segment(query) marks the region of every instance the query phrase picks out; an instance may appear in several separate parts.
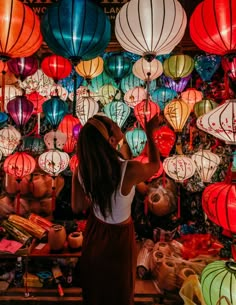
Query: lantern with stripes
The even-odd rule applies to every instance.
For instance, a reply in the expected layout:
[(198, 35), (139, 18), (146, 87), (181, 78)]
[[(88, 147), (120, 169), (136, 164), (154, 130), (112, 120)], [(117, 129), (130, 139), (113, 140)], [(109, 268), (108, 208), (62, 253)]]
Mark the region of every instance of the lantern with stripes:
[(99, 56), (90, 60), (82, 61), (75, 67), (75, 71), (86, 80), (87, 84), (91, 84), (91, 80), (99, 75), (103, 72), (104, 64), (104, 63), (103, 59)]
[(172, 79), (177, 81), (184, 77), (185, 77), (189, 76), (192, 72), (194, 68), (194, 61), (192, 57), (188, 55), (180, 54), (178, 55), (173, 55), (166, 59), (165, 60), (163, 64), (163, 71), (165, 75), (166, 76), (172, 78)]

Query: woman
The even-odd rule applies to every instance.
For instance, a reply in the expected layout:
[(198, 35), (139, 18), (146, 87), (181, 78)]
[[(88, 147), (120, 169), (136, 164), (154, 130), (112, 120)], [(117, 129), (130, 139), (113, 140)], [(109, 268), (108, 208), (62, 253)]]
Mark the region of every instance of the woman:
[(81, 281), (84, 304), (89, 305), (134, 305), (134, 287), (136, 275), (136, 248), (134, 227), (131, 217), (131, 205), (135, 191), (135, 186), (151, 177), (159, 169), (160, 157), (152, 137), (153, 130), (158, 127), (158, 120), (156, 116), (146, 124), (149, 162), (145, 164), (137, 161), (124, 160), (117, 148), (123, 137), (121, 130), (116, 123), (104, 116), (96, 115), (90, 118), (80, 131), (77, 148), (79, 165), (73, 174), (72, 187), (72, 208), (75, 214), (90, 207), (90, 211), (84, 235), (81, 260)]

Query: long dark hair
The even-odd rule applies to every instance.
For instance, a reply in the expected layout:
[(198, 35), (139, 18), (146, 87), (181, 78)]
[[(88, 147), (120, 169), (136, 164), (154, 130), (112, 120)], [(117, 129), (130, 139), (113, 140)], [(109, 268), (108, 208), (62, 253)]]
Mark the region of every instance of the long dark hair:
[[(77, 144), (77, 151), (79, 162), (79, 172), (81, 176), (85, 192), (89, 196), (92, 205), (97, 204), (100, 208), (102, 215), (106, 218), (110, 214), (112, 215), (111, 195), (116, 191), (121, 179), (121, 161), (122, 155), (114, 148), (108, 142), (101, 134), (96, 127), (91, 124), (87, 123), (81, 128)], [(106, 126), (109, 136), (111, 136), (111, 125), (107, 119), (99, 115), (93, 116), (102, 122)]]

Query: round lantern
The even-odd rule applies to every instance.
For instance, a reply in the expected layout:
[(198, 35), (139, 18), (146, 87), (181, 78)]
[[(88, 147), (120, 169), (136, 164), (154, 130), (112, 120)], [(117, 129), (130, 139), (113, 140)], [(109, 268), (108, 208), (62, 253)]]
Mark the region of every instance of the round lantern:
[(196, 102), (198, 102), (202, 100), (203, 96), (202, 92), (197, 90), (193, 88), (189, 88), (181, 93), (181, 99), (184, 101), (189, 105), (190, 111), (193, 111), (194, 106)]
[(76, 115), (78, 118), (81, 124), (84, 125), (90, 117), (94, 116), (99, 110), (99, 105), (92, 97), (88, 96), (89, 97), (82, 97), (77, 100), (76, 105)]
[(188, 55), (180, 54), (178, 55), (172, 55), (164, 61), (163, 66), (163, 71), (165, 75), (166, 76), (172, 78), (172, 79), (177, 81), (184, 77), (185, 77), (189, 76), (192, 72), (194, 68), (194, 61), (192, 57)]
[(175, 132), (182, 132), (182, 130), (190, 114), (190, 109), (187, 103), (186, 103), (181, 99), (174, 99), (164, 107), (164, 115), (167, 120), (174, 129)]
[(135, 128), (131, 130), (130, 130), (125, 133), (125, 137), (132, 154), (133, 157), (136, 157), (140, 155), (143, 150), (145, 146), (147, 141), (147, 137), (145, 131), (140, 128)]
[(107, 84), (111, 84), (113, 86), (117, 86), (114, 79), (108, 75), (107, 74), (103, 69), (103, 72), (96, 77), (92, 78), (90, 83), (89, 85), (85, 79), (82, 83), (83, 86), (87, 86), (88, 89), (92, 92), (98, 93), (99, 92), (99, 88)]
[(62, 132), (58, 130), (56, 131), (51, 131), (45, 134), (44, 137), (44, 141), (46, 146), (48, 150), (57, 149), (58, 149), (62, 150), (67, 140), (67, 135)]
[(46, 100), (46, 98), (38, 93), (39, 92), (35, 91), (33, 92), (25, 95), (27, 99), (33, 103), (34, 107), (34, 112), (37, 114), (42, 112), (43, 111), (42, 109), (42, 105)]
[(130, 74), (123, 78), (122, 79), (120, 85), (122, 92), (126, 93), (129, 90), (135, 87), (142, 86), (144, 85), (144, 83), (141, 79), (136, 76), (131, 72)]
[(10, 0), (6, 1), (2, 1), (0, 8), (0, 23), (1, 27), (0, 40), (1, 41), (0, 48), (0, 58), (4, 60), (8, 60), (10, 58), (31, 56), (33, 54), (40, 48), (42, 41), (42, 37), (40, 29), (40, 22), (38, 17), (29, 6), (25, 5), (20, 1), (16, 0)]
[(211, 305), (220, 304), (229, 305), (229, 304), (236, 305), (236, 294), (235, 290), (236, 284), (236, 265), (235, 261), (215, 260), (207, 265), (202, 271), (200, 278), (200, 280), (202, 291), (206, 305)]
[[(87, 86), (80, 86), (76, 91), (75, 95), (76, 99), (77, 102), (81, 97), (95, 97), (95, 94), (89, 90)], [(74, 101), (74, 92), (71, 92), (68, 97), (72, 101)]]
[(197, 5), (190, 18), (190, 34), (191, 38), (198, 48), (206, 52), (211, 54), (222, 55), (235, 52), (236, 50), (236, 14), (231, 12), (236, 12), (236, 4), (234, 0), (208, 0), (204, 1)]
[(66, 114), (63, 118), (58, 127), (58, 130), (62, 132), (68, 136), (66, 137), (73, 136), (73, 129), (78, 123), (79, 125), (79, 119), (75, 117), (71, 114)]
[(14, 127), (10, 125), (0, 129), (0, 149), (5, 157), (13, 153), (13, 152), (16, 148), (20, 142), (21, 136), (20, 132)]
[(191, 157), (195, 164), (196, 168), (197, 171), (203, 183), (204, 182), (211, 182), (211, 178), (217, 169), (217, 168), (220, 163), (220, 158), (217, 154), (213, 153), (209, 150), (203, 150), (201, 149), (192, 155)]
[(236, 106), (236, 99), (229, 99), (219, 106), (205, 114), (201, 116), (197, 119), (197, 127), (202, 130), (225, 142), (227, 144), (236, 144), (236, 134), (235, 125), (236, 109), (235, 104)]
[(186, 77), (181, 78), (180, 80), (176, 81), (169, 77), (166, 77), (163, 73), (160, 78), (163, 84), (163, 86), (164, 86), (176, 91), (178, 93), (182, 92), (186, 87), (188, 83), (191, 78), (191, 75), (190, 75)]
[(146, 100), (146, 99), (137, 104), (134, 108), (134, 114), (136, 118), (140, 124), (143, 129), (145, 129), (145, 120), (148, 121), (155, 115), (160, 113), (160, 108), (157, 104), (150, 100)]
[(114, 100), (119, 100), (121, 98), (121, 94), (120, 90), (116, 87), (110, 84), (105, 84), (104, 86), (100, 87), (98, 92), (99, 100), (102, 104), (103, 105), (105, 105), (113, 101)]
[(146, 99), (147, 95), (147, 91), (142, 87), (141, 86), (137, 86), (137, 87), (132, 88), (125, 93), (124, 98), (124, 99), (126, 103), (129, 107), (133, 108), (140, 102), (145, 99)]
[(222, 67), (225, 72), (232, 80), (236, 80), (236, 56), (224, 56), (221, 61)]
[(86, 61), (82, 61), (75, 67), (75, 71), (86, 80), (87, 83), (90, 84), (92, 79), (95, 77), (96, 77), (102, 73), (103, 71), (104, 62), (102, 58), (99, 56), (97, 57)]
[(211, 99), (208, 99), (206, 98), (196, 103), (195, 104), (193, 109), (194, 113), (195, 114), (197, 118), (205, 114), (214, 109), (219, 105)]
[(139, 58), (134, 64), (132, 70), (133, 74), (137, 77), (146, 82), (148, 81), (149, 82), (152, 80), (156, 79), (163, 73), (163, 69), (162, 64), (159, 60), (155, 59), (154, 59), (150, 62), (149, 62), (144, 58)]
[(53, 54), (54, 55), (50, 55), (44, 58), (41, 63), (41, 68), (44, 73), (49, 77), (53, 79), (56, 84), (60, 79), (62, 79), (66, 77), (70, 74), (72, 70), (72, 66), (69, 60), (61, 56)]
[(75, 154), (70, 158), (69, 165), (70, 169), (73, 174), (74, 171), (77, 167), (79, 163), (79, 162), (78, 158), (76, 154)]
[(171, 130), (168, 126), (162, 125), (158, 130), (154, 131), (153, 136), (153, 137), (158, 148), (160, 152), (160, 154), (164, 157), (168, 157), (175, 143), (176, 139), (176, 135), (172, 129)]
[(164, 110), (164, 108), (168, 102), (169, 102), (173, 99), (177, 97), (177, 95), (178, 95), (176, 91), (166, 87), (161, 87), (159, 88), (158, 88), (151, 93), (151, 97), (152, 101), (158, 104), (161, 110)]
[(213, 54), (199, 54), (201, 55), (196, 55), (194, 58), (194, 63), (195, 69), (198, 73), (203, 81), (210, 81), (212, 77), (219, 67), (221, 62), (221, 56), (220, 56)]
[(8, 66), (10, 71), (17, 77), (19, 77), (22, 82), (26, 77), (27, 77), (34, 74), (37, 71), (38, 67), (38, 62), (37, 58), (33, 56), (28, 56), (30, 57), (23, 57), (10, 59), (7, 63)]
[(181, 40), (185, 32), (187, 21), (186, 13), (180, 3), (176, 0), (169, 0), (165, 1), (159, 0), (153, 0), (147, 1), (133, 0), (124, 4), (118, 13), (115, 20), (115, 34), (118, 41), (125, 50), (135, 54), (138, 54), (145, 57), (150, 61), (158, 54), (169, 54)]
[(73, 127), (72, 134), (73, 132), (73, 137), (77, 140), (78, 140), (79, 134), (82, 127), (82, 125), (83, 124), (79, 123), (77, 124)]
[(23, 94), (23, 91), (21, 89), (17, 88), (13, 85), (5, 85), (5, 87), (0, 88), (0, 92), (1, 100), (4, 101), (4, 107), (3, 111), (6, 111), (7, 113), (7, 107), (6, 107), (9, 100), (13, 99), (17, 96), (19, 96)]
[(127, 106), (124, 102), (120, 101), (114, 101), (104, 106), (103, 110), (106, 115), (115, 122), (116, 122), (119, 127), (121, 128), (124, 124), (128, 118), (130, 114), (131, 110), (129, 106)]
[(75, 0), (67, 1), (69, 0), (63, 0), (58, 3), (51, 5), (44, 14), (41, 21), (41, 29), (45, 41), (51, 50), (55, 53), (69, 59), (76, 65), (82, 60), (88, 60), (96, 57), (103, 53), (109, 43), (111, 34), (111, 27), (110, 22), (107, 16), (100, 7), (91, 1), (83, 0), (79, 1)]
[(22, 141), (22, 145), (21, 147), (23, 151), (29, 153), (34, 156), (37, 156), (41, 154), (45, 151), (45, 145), (44, 141), (42, 137), (38, 135), (34, 136), (28, 136), (24, 137)]
[(7, 123), (8, 117), (8, 115), (4, 112), (0, 112), (0, 128), (2, 123), (3, 125), (6, 121)]

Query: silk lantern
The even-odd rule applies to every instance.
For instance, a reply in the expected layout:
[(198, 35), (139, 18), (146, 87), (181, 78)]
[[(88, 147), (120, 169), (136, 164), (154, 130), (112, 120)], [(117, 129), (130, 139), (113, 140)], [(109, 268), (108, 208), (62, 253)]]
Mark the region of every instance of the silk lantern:
[(172, 129), (165, 125), (163, 125), (157, 130), (153, 132), (153, 136), (155, 143), (157, 146), (162, 157), (168, 157), (175, 143), (176, 139), (176, 135)]
[(188, 83), (191, 78), (191, 74), (186, 77), (181, 78), (180, 80), (176, 81), (169, 77), (166, 77), (163, 73), (160, 78), (161, 78), (161, 83), (162, 81), (163, 85), (171, 89), (176, 91), (178, 93), (183, 92), (186, 87)]
[(21, 136), (20, 132), (13, 126), (11, 124), (0, 129), (0, 149), (2, 152), (4, 157), (5, 157), (13, 153), (13, 152), (16, 148), (20, 142), (21, 138)]
[[(9, 100), (13, 99), (17, 96), (19, 95), (19, 96), (23, 94), (23, 92), (21, 88), (17, 88), (16, 86), (12, 85), (5, 85), (5, 87), (0, 88), (0, 93), (2, 105), (2, 107), (4, 107), (5, 108), (1, 110), (3, 111), (7, 111), (7, 107), (6, 106), (9, 101)], [(4, 105), (3, 103), (4, 100)]]
[(235, 52), (236, 48), (236, 4), (234, 0), (206, 0), (197, 5), (190, 18), (189, 26), (190, 28), (190, 36), (193, 41), (199, 49), (211, 54), (214, 54), (223, 56), (223, 55)]
[(76, 125), (80, 123), (78, 118), (75, 117), (71, 114), (66, 114), (63, 118), (62, 120), (58, 126), (58, 130), (64, 133), (67, 137), (72, 136), (73, 136), (73, 129)]
[(7, 64), (9, 68), (9, 69), (15, 76), (20, 78), (21, 82), (22, 81), (27, 77), (33, 75), (37, 70), (39, 66), (38, 63), (38, 59), (34, 56), (29, 56), (27, 57), (13, 58), (8, 61)]
[(150, 62), (149, 62), (144, 58), (139, 58), (134, 64), (132, 70), (133, 74), (137, 77), (146, 82), (149, 81), (151, 81), (158, 78), (163, 72), (163, 69), (162, 64), (159, 60), (155, 59), (154, 59)]
[(200, 149), (202, 150), (199, 150), (191, 156), (191, 157), (195, 164), (196, 168), (197, 171), (202, 181), (202, 182), (207, 183), (211, 182), (212, 177), (216, 171), (220, 162), (220, 157), (216, 154), (210, 151), (211, 150), (206, 150)]
[(76, 124), (73, 128), (72, 133), (73, 131), (73, 137), (77, 140), (78, 140), (79, 134), (82, 127), (82, 125), (83, 124), (80, 123)]
[(1, 129), (1, 125), (7, 122), (8, 118), (9, 118), (8, 115), (4, 112), (0, 112), (0, 127)]
[(104, 64), (102, 57), (98, 56), (97, 57), (90, 60), (84, 61), (86, 60), (80, 61), (80, 63), (75, 67), (75, 71), (86, 80), (87, 84), (90, 84), (92, 79), (95, 77), (96, 77), (102, 73), (103, 72)]
[(98, 5), (92, 1), (83, 0), (77, 1), (79, 0), (61, 0), (61, 1), (50, 6), (43, 15), (41, 21), (41, 30), (45, 41), (51, 50), (55, 53), (71, 60), (73, 65), (77, 65), (81, 60), (89, 60), (98, 56), (104, 52), (110, 40), (111, 34), (111, 26), (108, 17)]
[(150, 62), (157, 54), (169, 54), (181, 40), (185, 32), (187, 21), (186, 13), (180, 3), (176, 0), (166, 0), (168, 1), (156, 0), (143, 1), (137, 0), (133, 0), (124, 4), (116, 16), (115, 23), (115, 34), (117, 39), (120, 44), (126, 51), (143, 56)]
[(203, 296), (206, 303), (206, 305), (214, 305), (218, 303), (223, 304), (228, 304), (236, 305), (236, 294), (235, 290), (236, 282), (236, 265), (235, 261), (215, 260), (205, 266), (201, 273), (200, 278), (201, 287)]
[(90, 117), (94, 116), (99, 110), (99, 105), (92, 97), (88, 96), (89, 97), (82, 97), (76, 101), (76, 115), (78, 118), (81, 124), (84, 125)]
[(69, 60), (59, 55), (52, 54), (54, 55), (45, 56), (41, 63), (41, 68), (44, 73), (49, 77), (53, 79), (55, 83), (58, 83), (59, 80), (64, 78), (68, 76), (71, 72), (72, 70), (72, 66)]
[(41, 169), (52, 177), (52, 210), (56, 209), (55, 208), (56, 195), (55, 178), (63, 171), (68, 167), (70, 158), (68, 154), (64, 152), (62, 152), (56, 149), (53, 149), (40, 155), (38, 159), (38, 164)]
[(218, 105), (214, 100), (206, 98), (205, 98), (200, 101), (196, 103), (195, 104), (193, 108), (194, 113), (197, 118), (203, 115), (216, 108)]
[(3, 168), (6, 174), (10, 175), (15, 177), (17, 182), (18, 182), (17, 201), (16, 213), (19, 214), (20, 206), (20, 188), (19, 183), (21, 182), (22, 178), (26, 176), (31, 174), (34, 170), (36, 165), (36, 162), (34, 158), (26, 152), (18, 151), (11, 155), (6, 158), (3, 165)]
[(44, 142), (48, 150), (50, 150), (57, 149), (62, 150), (67, 140), (67, 135), (64, 133), (58, 130), (54, 131), (51, 131), (47, 132), (44, 136)]
[(140, 102), (145, 99), (146, 99), (147, 95), (147, 91), (142, 87), (141, 86), (137, 86), (133, 88), (132, 88), (125, 93), (124, 98), (124, 99), (126, 103), (129, 107), (133, 108)]
[(123, 93), (125, 93), (129, 90), (135, 87), (142, 86), (144, 86), (144, 81), (143, 81), (139, 78), (136, 76), (131, 72), (131, 73), (127, 75), (128, 76), (122, 78), (120, 85), (120, 87)]
[(178, 95), (176, 91), (172, 89), (165, 87), (162, 87), (158, 88), (151, 93), (151, 97), (152, 101), (158, 104), (161, 110), (164, 110), (164, 108), (168, 102), (170, 102), (172, 99), (177, 98), (177, 94)]
[(21, 149), (25, 152), (30, 154), (35, 157), (36, 157), (44, 152), (46, 147), (43, 138), (39, 135), (38, 134), (34, 136), (27, 136), (23, 137), (22, 142)]
[(195, 69), (198, 73), (203, 81), (209, 81), (213, 78), (212, 77), (219, 67), (221, 62), (221, 56), (213, 54), (199, 54), (201, 55), (196, 55), (194, 58), (194, 63)]
[(176, 55), (172, 55), (163, 62), (163, 71), (165, 75), (165, 76), (169, 77), (176, 81), (180, 80), (181, 78), (189, 76), (192, 72), (194, 68), (194, 61), (192, 57), (188, 55), (182, 54), (178, 54)]
[(132, 154), (133, 157), (135, 157), (139, 156), (144, 149), (145, 146), (147, 141), (147, 136), (144, 130), (136, 127), (131, 130), (129, 130), (125, 133), (125, 137)]
[(116, 122), (119, 127), (122, 128), (129, 116), (131, 111), (130, 107), (123, 102), (121, 101), (114, 101), (104, 106), (103, 110), (106, 115), (115, 122)]
[(223, 141), (227, 144), (236, 144), (236, 136), (235, 123), (236, 111), (235, 107), (236, 103), (236, 99), (229, 99), (222, 104), (216, 107), (216, 108), (201, 116), (197, 120), (197, 127), (205, 132), (210, 134), (219, 139)]
[(76, 154), (75, 154), (70, 158), (69, 165), (70, 169), (73, 174), (74, 171), (77, 167), (79, 163), (79, 162), (78, 158)]
[(78, 74), (74, 69), (74, 67), (72, 67), (72, 70), (70, 74), (66, 77), (59, 80), (58, 83), (60, 85), (68, 91), (68, 93), (72, 93), (74, 90), (75, 87), (77, 91), (78, 87), (79, 88), (83, 81), (83, 77)]
[(99, 95), (99, 100), (103, 106), (113, 101), (114, 100), (119, 100), (121, 98), (121, 94), (120, 90), (116, 87), (110, 84), (105, 84), (105, 85), (99, 88), (98, 97)]
[(42, 109), (42, 105), (46, 100), (46, 98), (38, 93), (37, 91), (34, 91), (30, 93), (25, 95), (27, 99), (33, 103), (34, 107), (34, 113), (36, 113), (37, 114), (42, 112), (43, 111)]
[(203, 96), (202, 92), (193, 88), (188, 88), (188, 89), (182, 92), (180, 96), (181, 96), (181, 99), (187, 103), (189, 107), (191, 112), (192, 112), (194, 107), (195, 103), (201, 101), (203, 97)]
[(145, 129), (145, 120), (148, 121), (154, 116), (157, 114), (159, 115), (160, 113), (160, 108), (157, 104), (150, 100), (146, 100), (146, 99), (137, 104), (134, 108), (134, 114), (136, 118), (140, 124), (143, 129)]
[(234, 55), (230, 56), (226, 56), (222, 58), (221, 64), (224, 71), (232, 80), (236, 80), (236, 56), (232, 56)]

